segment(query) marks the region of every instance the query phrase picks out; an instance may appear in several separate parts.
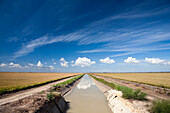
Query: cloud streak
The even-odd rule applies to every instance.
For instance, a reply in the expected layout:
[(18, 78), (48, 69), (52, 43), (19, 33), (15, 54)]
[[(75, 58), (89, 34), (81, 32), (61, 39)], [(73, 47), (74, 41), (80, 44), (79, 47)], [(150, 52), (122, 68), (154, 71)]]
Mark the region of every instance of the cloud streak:
[[(153, 7), (151, 9), (145, 10), (144, 9), (149, 7), (147, 6), (152, 4), (149, 2), (144, 2), (135, 5), (135, 6), (127, 8), (119, 13), (117, 14), (112, 14), (104, 18), (100, 18), (99, 20), (96, 20), (85, 25), (78, 29), (76, 29), (70, 32), (60, 34), (56, 34), (56, 32), (63, 28), (63, 25), (57, 28), (52, 32), (47, 33), (44, 35), (28, 42), (24, 43), (22, 47), (17, 51), (15, 52), (13, 57), (16, 58), (26, 55), (32, 52), (37, 48), (54, 43), (61, 42), (71, 42), (76, 41), (78, 46), (79, 45), (101, 44), (100, 47), (88, 50), (78, 51), (80, 53), (85, 53), (108, 52), (114, 52), (114, 55), (109, 57), (114, 57), (127, 55), (146, 52), (161, 50), (165, 50), (170, 49), (169, 47), (165, 47), (163, 46), (169, 43), (165, 41), (170, 41), (170, 32), (166, 29), (170, 29), (170, 24), (160, 21), (159, 17), (169, 14), (170, 7), (166, 4), (158, 7), (159, 3), (152, 3)], [(82, 16), (77, 18), (67, 23), (68, 25), (72, 22), (78, 20), (82, 20), (80, 19), (87, 16)], [(144, 21), (151, 17), (158, 18), (152, 21)], [(143, 20), (137, 20), (141, 18)], [(120, 52), (122, 53), (115, 53)], [(142, 9), (139, 8), (142, 7)], [(159, 46), (162, 45), (162, 47)]]

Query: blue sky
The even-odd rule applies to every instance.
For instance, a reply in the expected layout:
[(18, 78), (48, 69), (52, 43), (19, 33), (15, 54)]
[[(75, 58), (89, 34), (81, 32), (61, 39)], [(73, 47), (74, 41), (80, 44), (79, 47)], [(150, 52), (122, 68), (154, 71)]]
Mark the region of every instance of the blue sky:
[(5, 71), (48, 72), (49, 70), (52, 72), (147, 72), (170, 71), (170, 2), (166, 0), (92, 0), (18, 0), (1, 0), (0, 3), (0, 71)]

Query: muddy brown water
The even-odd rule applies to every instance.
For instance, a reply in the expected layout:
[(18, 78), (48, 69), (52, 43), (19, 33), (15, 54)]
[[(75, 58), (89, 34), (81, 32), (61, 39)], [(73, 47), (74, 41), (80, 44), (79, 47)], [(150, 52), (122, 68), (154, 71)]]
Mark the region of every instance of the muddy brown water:
[(70, 94), (68, 94), (65, 98), (68, 103), (68, 110), (65, 112), (70, 113), (111, 113), (111, 111), (107, 103), (107, 101), (105, 97), (101, 91), (98, 88), (95, 84), (87, 74), (86, 73), (79, 83), (73, 90)]

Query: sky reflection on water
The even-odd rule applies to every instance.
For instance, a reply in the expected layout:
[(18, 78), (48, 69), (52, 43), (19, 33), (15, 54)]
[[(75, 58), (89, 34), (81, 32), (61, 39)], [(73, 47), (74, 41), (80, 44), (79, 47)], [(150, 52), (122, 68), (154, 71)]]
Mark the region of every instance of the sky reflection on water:
[(78, 89), (85, 89), (89, 88), (93, 85), (95, 85), (93, 81), (92, 81), (88, 75), (84, 75), (84, 76), (80, 82), (77, 86)]

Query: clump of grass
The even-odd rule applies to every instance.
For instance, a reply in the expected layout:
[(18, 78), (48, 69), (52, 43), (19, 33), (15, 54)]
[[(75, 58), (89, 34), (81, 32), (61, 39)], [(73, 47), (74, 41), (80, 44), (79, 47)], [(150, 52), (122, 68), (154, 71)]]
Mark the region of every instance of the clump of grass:
[(140, 92), (136, 99), (141, 100), (145, 100), (147, 95), (146, 93), (142, 92)]
[(156, 100), (158, 101), (154, 101), (151, 107), (150, 112), (153, 113), (170, 113), (170, 100)]
[(132, 99), (134, 97), (134, 93), (132, 89), (127, 87), (123, 86), (116, 85), (115, 89), (119, 91), (122, 91), (123, 94), (123, 98), (130, 99)]
[(47, 93), (47, 97), (50, 101), (51, 100), (56, 96), (51, 92), (49, 93)]
[(104, 80), (105, 79), (98, 78), (94, 76), (90, 75), (92, 77), (98, 81), (108, 86), (110, 86), (110, 87), (119, 91), (122, 91), (123, 95), (122, 97), (128, 99), (129, 99), (144, 100), (147, 95), (147, 94), (143, 92), (142, 93), (140, 89), (133, 91), (135, 90), (131, 90), (133, 89), (128, 87), (117, 85), (114, 84)]
[(147, 95), (147, 94), (143, 92), (142, 93), (140, 89), (135, 90), (135, 91), (130, 88), (123, 86), (116, 85), (115, 89), (121, 91), (122, 91), (123, 95), (124, 98), (129, 99), (143, 100), (144, 100)]

